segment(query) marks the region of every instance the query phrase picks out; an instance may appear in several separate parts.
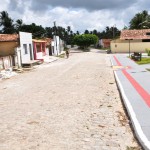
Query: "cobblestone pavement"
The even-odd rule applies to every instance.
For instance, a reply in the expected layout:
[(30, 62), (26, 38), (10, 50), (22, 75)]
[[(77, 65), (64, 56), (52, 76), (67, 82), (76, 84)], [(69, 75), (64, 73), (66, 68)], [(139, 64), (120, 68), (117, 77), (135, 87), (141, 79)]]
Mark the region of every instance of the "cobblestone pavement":
[(70, 58), (68, 59), (60, 59), (57, 61), (46, 65), (42, 65), (31, 71), (23, 73), (9, 79), (0, 82), (0, 150), (136, 150), (140, 149), (133, 135), (129, 125), (129, 122), (124, 112), (116, 85), (108, 54), (102, 54), (95, 50), (90, 51), (92, 52), (80, 53), (71, 53)]

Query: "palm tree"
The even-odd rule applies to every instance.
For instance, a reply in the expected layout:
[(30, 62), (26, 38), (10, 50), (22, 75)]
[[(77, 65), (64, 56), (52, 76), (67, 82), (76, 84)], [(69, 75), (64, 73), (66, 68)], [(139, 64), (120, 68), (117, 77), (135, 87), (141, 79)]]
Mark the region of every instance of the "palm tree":
[(13, 20), (11, 19), (6, 11), (2, 11), (1, 13), (0, 11), (0, 26), (2, 26), (2, 31), (1, 32), (5, 34), (10, 34), (15, 33), (15, 28), (14, 27)]
[(85, 30), (84, 34), (89, 34), (89, 31), (87, 30)]
[(17, 33), (19, 33), (19, 31), (20, 31), (22, 26), (24, 25), (22, 19), (17, 19), (19, 20), (16, 20), (15, 28)]
[(150, 17), (147, 11), (145, 10), (140, 13), (137, 13), (131, 20), (129, 23), (130, 24), (129, 28), (130, 26), (130, 29), (142, 29), (146, 27), (144, 26), (150, 27)]
[(71, 28), (72, 27), (68, 26), (67, 27), (68, 36), (70, 34)]

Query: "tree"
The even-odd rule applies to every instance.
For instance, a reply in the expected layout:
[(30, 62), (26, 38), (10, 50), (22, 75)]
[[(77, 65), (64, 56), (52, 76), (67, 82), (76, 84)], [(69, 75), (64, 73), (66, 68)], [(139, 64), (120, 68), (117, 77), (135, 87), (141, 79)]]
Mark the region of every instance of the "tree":
[(89, 31), (87, 30), (85, 30), (84, 34), (89, 34)]
[(0, 26), (2, 27), (2, 31), (1, 32), (5, 34), (10, 34), (15, 33), (15, 29), (13, 24), (13, 20), (11, 19), (6, 11), (2, 11), (1, 13), (0, 11)]
[(93, 31), (93, 34), (97, 35), (97, 30), (95, 28)]
[(84, 34), (80, 35), (76, 35), (74, 38), (74, 43), (76, 44), (85, 50), (87, 50), (88, 47), (92, 44), (96, 44), (98, 41), (98, 37), (96, 35), (90, 34)]
[(78, 36), (80, 34), (78, 30), (76, 33)]
[(71, 28), (72, 27), (68, 26), (67, 27), (68, 36), (70, 34)]
[(145, 10), (141, 12), (136, 14), (131, 20), (129, 23), (130, 24), (129, 27), (131, 29), (144, 29), (146, 26), (146, 28), (150, 28), (150, 14), (149, 16), (148, 11)]
[(33, 23), (29, 25), (22, 25), (21, 29), (19, 30), (24, 32), (28, 32), (32, 33), (33, 38), (43, 38), (41, 37), (45, 36), (46, 32), (44, 28), (40, 25), (35, 25), (37, 24)]
[(18, 19), (17, 21), (16, 19), (15, 29), (18, 34), (24, 24), (23, 23), (22, 19)]

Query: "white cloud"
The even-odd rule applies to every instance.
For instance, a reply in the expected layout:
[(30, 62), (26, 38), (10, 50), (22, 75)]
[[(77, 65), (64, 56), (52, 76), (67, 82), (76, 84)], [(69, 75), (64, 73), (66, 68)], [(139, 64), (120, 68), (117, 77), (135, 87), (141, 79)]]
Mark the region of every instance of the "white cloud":
[[(135, 14), (142, 11), (148, 7), (150, 3), (150, 1), (148, 0), (134, 0), (128, 1), (118, 0), (114, 1), (108, 0), (105, 1), (106, 4), (101, 4), (105, 2), (104, 1), (98, 0), (93, 0), (91, 3), (91, 0), (86, 0), (87, 2), (84, 6), (84, 3), (82, 3), (86, 1), (72, 0), (73, 1), (67, 0), (62, 0), (61, 2), (58, 0), (42, 0), (44, 1), (39, 0), (35, 1), (31, 0), (22, 1), (24, 0), (3, 0), (3, 2), (0, 2), (0, 10), (4, 10), (8, 12), (12, 19), (16, 20), (18, 19), (22, 19), (25, 24), (35, 23), (44, 27), (51, 27), (53, 26), (53, 22), (56, 21), (57, 25), (57, 26), (68, 27), (66, 26), (70, 26), (75, 33), (78, 29), (78, 31), (82, 32), (86, 29), (91, 30), (96, 29), (100, 31), (104, 30), (106, 26), (112, 26), (116, 25), (117, 28), (121, 29), (125, 26), (123, 25), (128, 25), (129, 21), (133, 18)], [(68, 4), (67, 4), (63, 2), (68, 2)], [(106, 3), (106, 2), (110, 2), (111, 3)]]

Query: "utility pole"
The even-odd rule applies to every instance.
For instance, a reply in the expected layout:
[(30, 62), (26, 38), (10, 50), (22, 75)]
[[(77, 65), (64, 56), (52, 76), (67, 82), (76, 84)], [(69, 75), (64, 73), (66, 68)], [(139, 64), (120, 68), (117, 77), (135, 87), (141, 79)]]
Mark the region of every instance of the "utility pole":
[(115, 37), (115, 29), (116, 25), (113, 25), (113, 41)]
[(54, 37), (56, 44), (56, 51), (58, 57), (57, 43), (56, 32), (56, 21), (54, 21)]

